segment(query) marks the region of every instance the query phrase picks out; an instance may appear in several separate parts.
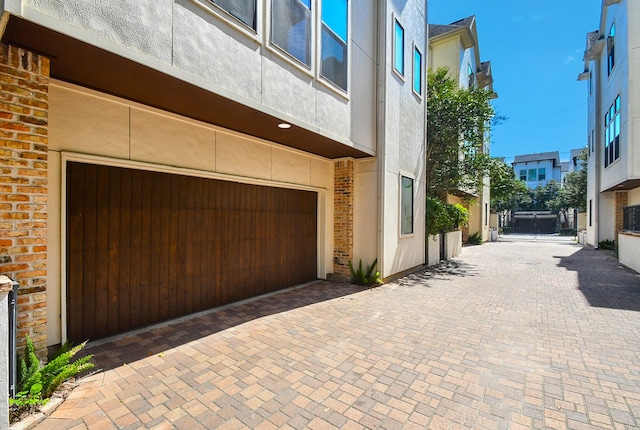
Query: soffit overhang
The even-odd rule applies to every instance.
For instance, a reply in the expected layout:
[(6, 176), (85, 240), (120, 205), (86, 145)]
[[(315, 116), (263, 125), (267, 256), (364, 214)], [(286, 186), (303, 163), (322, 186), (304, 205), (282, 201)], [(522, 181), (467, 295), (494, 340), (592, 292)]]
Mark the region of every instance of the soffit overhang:
[(617, 184), (606, 189), (602, 190), (602, 192), (626, 191), (640, 187), (640, 177), (635, 179), (627, 179)]
[[(63, 34), (10, 14), (1, 39), (3, 43), (21, 47), (48, 57), (51, 61), (50, 77), (187, 117), (331, 159), (347, 157), (362, 158), (374, 155), (366, 150), (353, 147), (349, 142), (343, 142), (296, 123), (286, 116), (271, 112), (267, 112), (221, 95), (210, 90)], [(292, 127), (284, 131), (276, 126), (283, 122), (292, 123)]]

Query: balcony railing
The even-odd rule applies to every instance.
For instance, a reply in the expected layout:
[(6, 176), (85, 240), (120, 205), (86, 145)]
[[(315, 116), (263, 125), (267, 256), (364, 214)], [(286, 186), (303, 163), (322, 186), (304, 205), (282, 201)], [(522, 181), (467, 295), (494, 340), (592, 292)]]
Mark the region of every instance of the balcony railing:
[(623, 208), (623, 230), (629, 232), (640, 233), (640, 205), (636, 205), (634, 206), (630, 206)]

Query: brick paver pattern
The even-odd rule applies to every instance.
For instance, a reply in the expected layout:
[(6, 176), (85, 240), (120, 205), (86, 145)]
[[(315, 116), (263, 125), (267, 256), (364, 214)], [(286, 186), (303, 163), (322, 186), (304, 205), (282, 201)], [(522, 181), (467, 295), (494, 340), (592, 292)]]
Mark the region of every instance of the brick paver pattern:
[(636, 428), (640, 426), (640, 277), (622, 266), (609, 254), (565, 242), (498, 242), (464, 248), (462, 255), (444, 267), (426, 271), (374, 289), (321, 282), (88, 348), (103, 371), (83, 379), (67, 400), (37, 429), (127, 428), (226, 429), (345, 429), (567, 428)]

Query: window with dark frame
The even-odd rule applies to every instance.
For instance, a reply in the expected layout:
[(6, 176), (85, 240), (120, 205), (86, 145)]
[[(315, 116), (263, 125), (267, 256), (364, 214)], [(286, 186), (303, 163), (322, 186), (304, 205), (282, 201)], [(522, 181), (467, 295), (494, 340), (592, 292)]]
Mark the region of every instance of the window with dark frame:
[(615, 22), (611, 27), (607, 39), (607, 59), (608, 63), (607, 65), (608, 75), (611, 74), (615, 66), (615, 37), (616, 33), (615, 28)]
[(272, 0), (271, 5), (271, 43), (278, 47), (299, 61), (307, 67), (311, 67), (311, 0)]
[(322, 20), (321, 35), (321, 75), (328, 80), (343, 90), (347, 92), (348, 70), (348, 0), (323, 0), (321, 16)]
[(519, 174), (521, 182), (522, 181), (527, 181), (527, 171), (526, 169), (522, 169)]
[(604, 133), (605, 137), (604, 158), (604, 168), (608, 167), (613, 162), (617, 160), (620, 156), (620, 96), (617, 96), (616, 100), (610, 107), (608, 111), (606, 112), (604, 120), (605, 129)]
[(241, 22), (255, 31), (257, 27), (256, 0), (209, 0), (213, 3), (227, 12)]
[(546, 180), (546, 168), (539, 168), (538, 171), (538, 179), (539, 181)]
[(533, 168), (535, 169), (529, 169), (528, 172), (528, 180), (531, 181), (537, 181), (538, 177), (537, 173), (537, 169)]
[(405, 176), (401, 176), (401, 214), (400, 212), (401, 220), (401, 235), (413, 234), (413, 195), (414, 179)]

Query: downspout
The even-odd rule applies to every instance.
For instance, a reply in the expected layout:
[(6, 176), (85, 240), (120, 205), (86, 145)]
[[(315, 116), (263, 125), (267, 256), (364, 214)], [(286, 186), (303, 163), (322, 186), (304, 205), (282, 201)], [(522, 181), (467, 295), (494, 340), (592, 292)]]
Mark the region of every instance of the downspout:
[(385, 105), (386, 95), (386, 9), (387, 1), (378, 2), (377, 15), (377, 56), (376, 81), (376, 150), (378, 177), (378, 224), (377, 241), (379, 269), (383, 280), (386, 274), (385, 268), (386, 262), (384, 258), (385, 252), (385, 197), (386, 161), (386, 103)]
[(601, 150), (603, 150), (603, 145), (601, 149), (602, 140), (601, 115), (602, 94), (601, 71), (600, 61), (596, 60), (591, 60), (595, 65), (596, 71), (596, 75), (595, 114), (596, 149), (595, 152), (595, 183), (594, 187), (595, 189), (593, 213), (591, 214), (593, 217), (594, 243), (594, 249), (599, 249), (599, 216), (601, 177)]
[[(423, 266), (427, 267), (429, 259), (428, 251), (429, 239), (426, 231), (427, 219), (426, 200), (427, 194), (427, 159), (428, 137), (427, 123), (428, 113), (428, 101), (427, 97), (428, 91), (428, 81), (427, 77), (428, 73), (429, 47), (429, 28), (428, 24), (425, 24), (425, 43), (424, 47), (425, 55), (423, 78), (424, 78), (424, 98), (423, 132), (424, 156), (424, 170), (425, 174), (424, 183), (424, 198), (421, 203), (425, 209), (424, 216), (424, 259)], [(425, 23), (428, 23), (428, 2), (425, 0)]]

